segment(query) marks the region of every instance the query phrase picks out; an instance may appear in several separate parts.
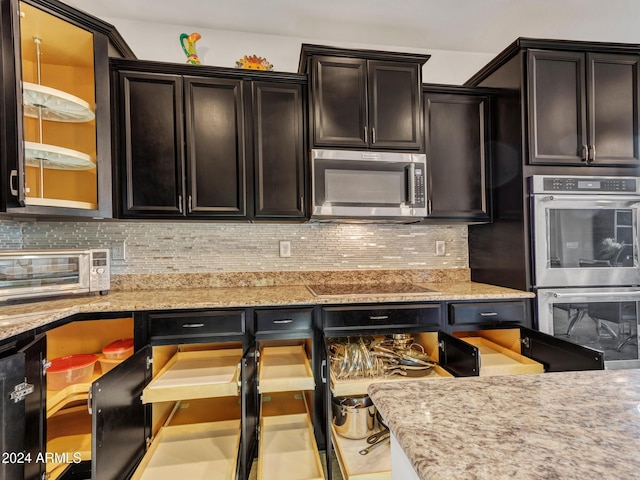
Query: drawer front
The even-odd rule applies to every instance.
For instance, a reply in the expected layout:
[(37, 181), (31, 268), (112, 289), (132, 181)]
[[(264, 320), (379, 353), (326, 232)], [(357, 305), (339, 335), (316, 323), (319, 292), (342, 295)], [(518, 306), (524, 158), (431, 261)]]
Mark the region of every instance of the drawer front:
[(303, 309), (288, 309), (266, 310), (255, 310), (256, 326), (256, 333), (280, 332), (285, 331), (308, 331), (312, 329), (313, 313), (313, 308), (307, 308)]
[(323, 328), (337, 330), (355, 328), (371, 328), (369, 329), (408, 327), (426, 327), (439, 328), (441, 324), (441, 306), (438, 302), (434, 304), (379, 306), (369, 308), (357, 307), (327, 307), (323, 309)]
[(488, 324), (506, 322), (520, 323), (524, 324), (526, 320), (526, 306), (525, 302), (480, 302), (478, 303), (457, 303), (449, 304), (449, 324), (454, 325), (477, 324)]
[(150, 341), (177, 340), (190, 340), (201, 338), (219, 337), (244, 334), (244, 311), (207, 311), (148, 314), (148, 325)]

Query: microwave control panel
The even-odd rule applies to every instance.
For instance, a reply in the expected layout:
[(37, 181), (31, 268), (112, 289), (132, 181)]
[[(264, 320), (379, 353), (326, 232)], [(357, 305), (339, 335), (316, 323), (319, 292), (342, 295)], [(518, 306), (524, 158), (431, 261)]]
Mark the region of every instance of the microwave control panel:
[(417, 167), (414, 174), (415, 196), (415, 203), (412, 205), (419, 208), (425, 208), (425, 196), (426, 198), (425, 189), (425, 177), (424, 173), (423, 168)]

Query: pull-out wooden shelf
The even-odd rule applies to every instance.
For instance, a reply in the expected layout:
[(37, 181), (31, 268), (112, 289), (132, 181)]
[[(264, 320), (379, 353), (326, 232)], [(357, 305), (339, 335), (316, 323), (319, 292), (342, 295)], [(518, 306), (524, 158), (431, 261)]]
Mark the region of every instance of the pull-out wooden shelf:
[(481, 362), (480, 367), (480, 376), (504, 375), (542, 373), (544, 372), (544, 366), (538, 362), (528, 358), (505, 347), (499, 345), (481, 337), (461, 337), (462, 340), (478, 348)]
[(214, 399), (200, 399), (177, 402), (167, 420), (160, 429), (132, 477), (135, 480), (161, 480), (218, 478), (223, 479), (235, 479), (241, 432), (240, 408), (236, 397), (223, 397)]
[[(324, 480), (324, 474), (316, 443), (312, 424), (308, 411), (304, 395), (299, 393), (287, 392), (273, 394), (266, 403), (263, 398), (260, 422), (260, 437), (257, 480)], [(292, 412), (285, 414), (281, 412)]]
[(293, 346), (272, 346), (263, 348), (260, 355), (259, 372), (259, 389), (260, 393), (281, 392), (305, 390), (311, 390), (315, 389), (315, 383), (312, 370), (303, 345), (295, 345)]
[(397, 375), (391, 375), (383, 377), (373, 377), (357, 379), (336, 379), (332, 371), (331, 373), (331, 388), (333, 396), (344, 396), (366, 394), (369, 385), (381, 382), (395, 382), (410, 381), (426, 379), (433, 379), (448, 378), (454, 376), (436, 364), (426, 372), (428, 373), (418, 375), (417, 372), (406, 376)]
[(224, 349), (207, 351), (177, 352), (158, 374), (143, 391), (142, 398), (143, 403), (148, 403), (189, 399), (208, 398), (238, 395), (238, 384), (242, 354), (242, 349)]
[(332, 424), (332, 438), (337, 460), (344, 480), (391, 480), (391, 454), (389, 442), (377, 446), (366, 455), (361, 455), (359, 451), (370, 446), (365, 439), (349, 439), (337, 434)]

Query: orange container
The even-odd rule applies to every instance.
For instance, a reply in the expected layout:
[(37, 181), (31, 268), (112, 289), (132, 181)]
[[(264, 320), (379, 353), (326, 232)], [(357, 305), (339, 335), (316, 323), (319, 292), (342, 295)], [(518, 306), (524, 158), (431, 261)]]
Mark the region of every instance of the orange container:
[(126, 358), (132, 355), (134, 347), (133, 338), (124, 338), (112, 342), (104, 347), (102, 351), (106, 359), (115, 360), (121, 360)]
[(76, 354), (74, 355), (60, 357), (52, 360), (50, 365), (46, 372), (47, 378), (47, 390), (61, 390), (72, 384), (87, 383), (91, 381), (95, 364), (98, 358), (95, 354)]

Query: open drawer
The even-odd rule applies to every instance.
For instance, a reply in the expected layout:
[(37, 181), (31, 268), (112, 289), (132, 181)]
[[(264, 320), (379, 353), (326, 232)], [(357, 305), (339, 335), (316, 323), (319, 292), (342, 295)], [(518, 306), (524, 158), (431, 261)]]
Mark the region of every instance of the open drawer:
[(349, 439), (338, 434), (332, 424), (332, 440), (338, 463), (344, 480), (391, 480), (391, 458), (390, 445), (388, 441), (378, 445), (367, 454), (365, 455), (360, 454), (360, 451), (370, 446), (365, 439)]
[(206, 478), (235, 479), (237, 471), (237, 463), (241, 434), (240, 409), (237, 396), (213, 399), (201, 399), (177, 402), (165, 425), (160, 429), (132, 477), (133, 480), (174, 480), (178, 478), (193, 479)]
[(288, 345), (284, 346), (265, 346), (261, 349), (258, 369), (259, 391), (262, 394), (276, 392), (283, 392), (315, 389), (315, 382), (309, 360), (304, 345)]
[(242, 349), (222, 349), (218, 350), (188, 351), (179, 351), (174, 355), (143, 391), (142, 398), (143, 403), (147, 403), (228, 396), (237, 396), (239, 392), (240, 363), (242, 358)]
[[(369, 385), (380, 382), (399, 381), (408, 381), (422, 379), (434, 379), (452, 377), (450, 373), (438, 364), (425, 371), (405, 370), (406, 375), (392, 374), (370, 377), (342, 378), (338, 378), (333, 368), (329, 368), (329, 374), (331, 381), (331, 391), (334, 396), (344, 396), (366, 394)], [(440, 332), (424, 332), (422, 333), (413, 334), (413, 342), (421, 346), (427, 356), (433, 361), (438, 362), (438, 345)], [(376, 340), (381, 340), (385, 337), (381, 335), (376, 335), (372, 337)], [(327, 345), (336, 339), (328, 338)]]
[(262, 395), (260, 420), (260, 436), (257, 480), (324, 480), (324, 474), (317, 446), (304, 392), (281, 392), (268, 395)]
[(518, 327), (508, 329), (497, 329), (461, 332), (455, 332), (454, 335), (476, 349), (479, 369), (479, 376), (544, 373), (544, 365), (522, 354), (521, 347), (521, 331)]

